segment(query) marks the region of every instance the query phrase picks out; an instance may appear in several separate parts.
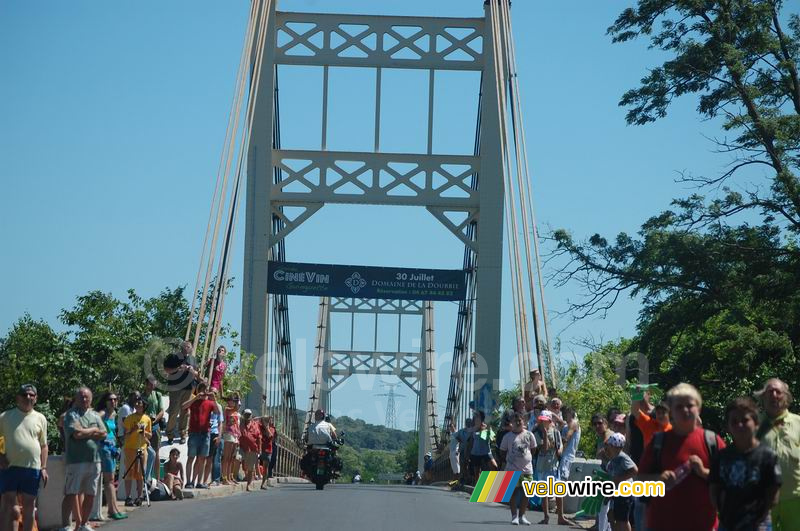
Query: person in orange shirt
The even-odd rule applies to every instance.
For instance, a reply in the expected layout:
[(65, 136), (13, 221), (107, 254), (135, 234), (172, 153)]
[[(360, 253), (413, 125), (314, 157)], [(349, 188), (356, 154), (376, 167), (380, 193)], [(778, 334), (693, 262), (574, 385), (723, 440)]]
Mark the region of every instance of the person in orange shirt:
[(669, 431), (673, 428), (670, 423), (668, 406), (664, 403), (660, 403), (653, 407), (650, 403), (650, 392), (645, 392), (643, 400), (632, 401), (631, 408), (631, 414), (634, 416), (636, 425), (642, 433), (645, 448), (647, 447), (655, 434), (656, 433)]

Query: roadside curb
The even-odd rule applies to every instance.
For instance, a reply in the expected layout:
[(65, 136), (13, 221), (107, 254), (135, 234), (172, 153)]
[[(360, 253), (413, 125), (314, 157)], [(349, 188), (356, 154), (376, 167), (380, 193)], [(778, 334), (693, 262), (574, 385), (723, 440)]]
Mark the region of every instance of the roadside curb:
[[(225, 485), (213, 486), (207, 489), (192, 489), (184, 490), (184, 501), (189, 500), (198, 500), (220, 498), (227, 497), (246, 492), (246, 483), (241, 482), (233, 485)], [(266, 481), (269, 488), (280, 488), (281, 484), (305, 484), (310, 483), (307, 479), (292, 477), (282, 477), (278, 478), (271, 478)], [(128, 514), (142, 508), (148, 508), (144, 504), (140, 507), (125, 507), (120, 501), (119, 510), (124, 513)], [(101, 521), (91, 521), (92, 527), (101, 527), (116, 520), (107, 518)], [(251, 492), (256, 492), (260, 490), (260, 481), (254, 480), (251, 487)], [(171, 503), (177, 503), (170, 500), (153, 502), (155, 506), (168, 505)], [(103, 511), (105, 514), (105, 507)]]

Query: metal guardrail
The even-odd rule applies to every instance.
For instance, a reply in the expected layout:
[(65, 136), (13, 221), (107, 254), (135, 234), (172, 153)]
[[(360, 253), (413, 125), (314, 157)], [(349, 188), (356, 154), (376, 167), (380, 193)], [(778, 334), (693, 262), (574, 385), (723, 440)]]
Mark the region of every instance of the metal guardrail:
[[(453, 473), (449, 457), (449, 451), (444, 452), (435, 456), (432, 472), (432, 481), (436, 482), (451, 481), (459, 477)], [(463, 471), (463, 464), (462, 469)]]
[(295, 441), (282, 433), (277, 432), (277, 453), (274, 475), (278, 477), (300, 477), (300, 461), (305, 453), (303, 448), (298, 445)]

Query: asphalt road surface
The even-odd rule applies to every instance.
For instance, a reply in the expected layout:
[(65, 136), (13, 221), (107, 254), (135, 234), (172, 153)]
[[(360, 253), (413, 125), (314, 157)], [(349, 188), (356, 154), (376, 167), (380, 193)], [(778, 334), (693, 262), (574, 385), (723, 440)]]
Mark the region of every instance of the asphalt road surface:
[[(204, 530), (223, 531), (247, 531), (260, 529), (310, 531), (335, 530), (428, 531), (506, 529), (510, 528), (510, 511), (505, 507), (494, 504), (470, 503), (466, 494), (437, 487), (423, 487), (339, 484), (326, 486), (325, 491), (316, 491), (313, 485), (287, 484), (269, 490), (238, 494), (225, 498), (154, 502), (151, 509), (144, 507), (131, 513), (129, 519), (108, 524), (101, 529), (109, 531), (129, 531), (146, 529), (170, 531)], [(543, 514), (539, 512), (530, 512), (528, 516), (533, 525), (528, 528), (540, 531), (570, 530), (568, 526), (536, 525)]]

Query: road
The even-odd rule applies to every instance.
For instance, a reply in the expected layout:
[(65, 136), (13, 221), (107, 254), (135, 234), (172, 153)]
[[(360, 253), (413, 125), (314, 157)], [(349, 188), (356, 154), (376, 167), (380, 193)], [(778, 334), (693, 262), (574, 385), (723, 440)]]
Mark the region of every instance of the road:
[[(324, 491), (316, 491), (313, 485), (290, 484), (263, 491), (239, 494), (224, 498), (157, 502), (149, 509), (144, 507), (131, 513), (129, 519), (102, 526), (106, 531), (130, 531), (146, 529), (166, 531), (206, 530), (221, 531), (242, 531), (260, 529), (288, 529), (300, 531), (341, 530), (421, 531), (434, 530), (448, 531), (452, 529), (469, 530), (509, 529), (510, 513), (507, 508), (494, 504), (468, 503), (466, 494), (433, 487), (362, 485), (343, 484), (326, 486)], [(541, 512), (531, 512), (528, 517), (535, 524), (529, 528), (539, 531), (564, 530), (568, 527), (534, 525), (541, 519)]]

